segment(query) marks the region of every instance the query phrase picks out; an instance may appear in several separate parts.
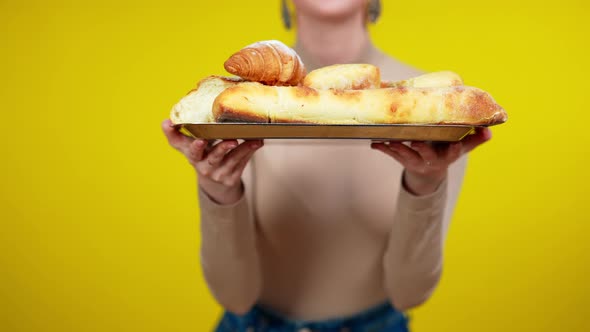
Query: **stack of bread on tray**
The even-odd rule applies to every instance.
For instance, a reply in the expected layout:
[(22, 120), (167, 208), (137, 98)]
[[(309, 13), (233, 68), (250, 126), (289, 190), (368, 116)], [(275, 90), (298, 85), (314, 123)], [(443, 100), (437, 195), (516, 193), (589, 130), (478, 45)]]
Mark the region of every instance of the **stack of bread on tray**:
[(507, 114), (486, 91), (473, 87), (464, 86), (460, 76), (450, 71), (433, 72), (401, 81), (382, 81), (378, 67), (368, 64), (342, 64), (323, 67), (307, 73), (304, 65), (295, 51), (279, 41), (272, 40), (257, 42), (247, 46), (232, 55), (224, 64), (225, 69), (234, 77), (210, 76), (205, 78), (173, 107), (169, 116), (173, 124), (221, 123), (226, 122), (324, 124), (410, 124), (490, 126), (507, 121)]

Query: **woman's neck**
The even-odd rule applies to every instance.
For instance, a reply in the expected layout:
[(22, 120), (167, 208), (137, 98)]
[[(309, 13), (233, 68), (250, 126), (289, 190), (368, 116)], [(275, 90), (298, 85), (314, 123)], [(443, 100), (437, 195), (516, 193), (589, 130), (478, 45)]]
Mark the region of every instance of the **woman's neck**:
[(295, 49), (302, 58), (307, 67), (312, 69), (334, 64), (349, 63), (357, 63), (362, 61), (372, 49), (370, 37), (365, 25), (362, 13), (358, 13), (351, 17), (339, 20), (327, 20), (309, 16), (298, 14), (297, 19), (297, 38)]

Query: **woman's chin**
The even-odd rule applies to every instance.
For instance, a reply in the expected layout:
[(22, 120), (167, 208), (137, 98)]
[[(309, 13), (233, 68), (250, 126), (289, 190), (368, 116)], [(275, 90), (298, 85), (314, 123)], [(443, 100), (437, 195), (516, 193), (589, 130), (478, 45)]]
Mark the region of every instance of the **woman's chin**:
[(365, 10), (366, 0), (294, 0), (297, 10), (304, 14), (315, 17), (328, 20), (336, 20), (345, 19), (359, 12), (363, 12)]

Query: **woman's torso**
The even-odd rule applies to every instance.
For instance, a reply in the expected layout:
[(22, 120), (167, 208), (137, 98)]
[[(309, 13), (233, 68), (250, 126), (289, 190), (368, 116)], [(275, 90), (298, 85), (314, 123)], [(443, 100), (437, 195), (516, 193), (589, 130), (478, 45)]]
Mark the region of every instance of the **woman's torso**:
[[(290, 317), (306, 319), (323, 319), (357, 313), (387, 299), (383, 284), (383, 254), (387, 244), (401, 181), (402, 166), (392, 158), (376, 150), (370, 149), (370, 140), (267, 140), (248, 167), (245, 180), (250, 191), (257, 225), (263, 284), (260, 302)], [(381, 67), (383, 79), (396, 80), (414, 76), (419, 73), (376, 52), (370, 62)]]

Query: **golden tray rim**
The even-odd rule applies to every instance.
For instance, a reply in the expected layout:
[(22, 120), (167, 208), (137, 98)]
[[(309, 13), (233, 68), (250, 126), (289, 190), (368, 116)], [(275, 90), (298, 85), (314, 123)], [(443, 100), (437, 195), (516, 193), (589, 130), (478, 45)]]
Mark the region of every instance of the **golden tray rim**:
[(477, 127), (487, 127), (483, 125), (445, 124), (315, 124), (289, 123), (270, 123), (227, 122), (223, 123), (187, 123), (175, 124), (183, 134), (191, 137), (210, 140), (215, 139), (360, 139), (383, 140), (416, 141), (459, 141), (468, 135), (474, 133)]

